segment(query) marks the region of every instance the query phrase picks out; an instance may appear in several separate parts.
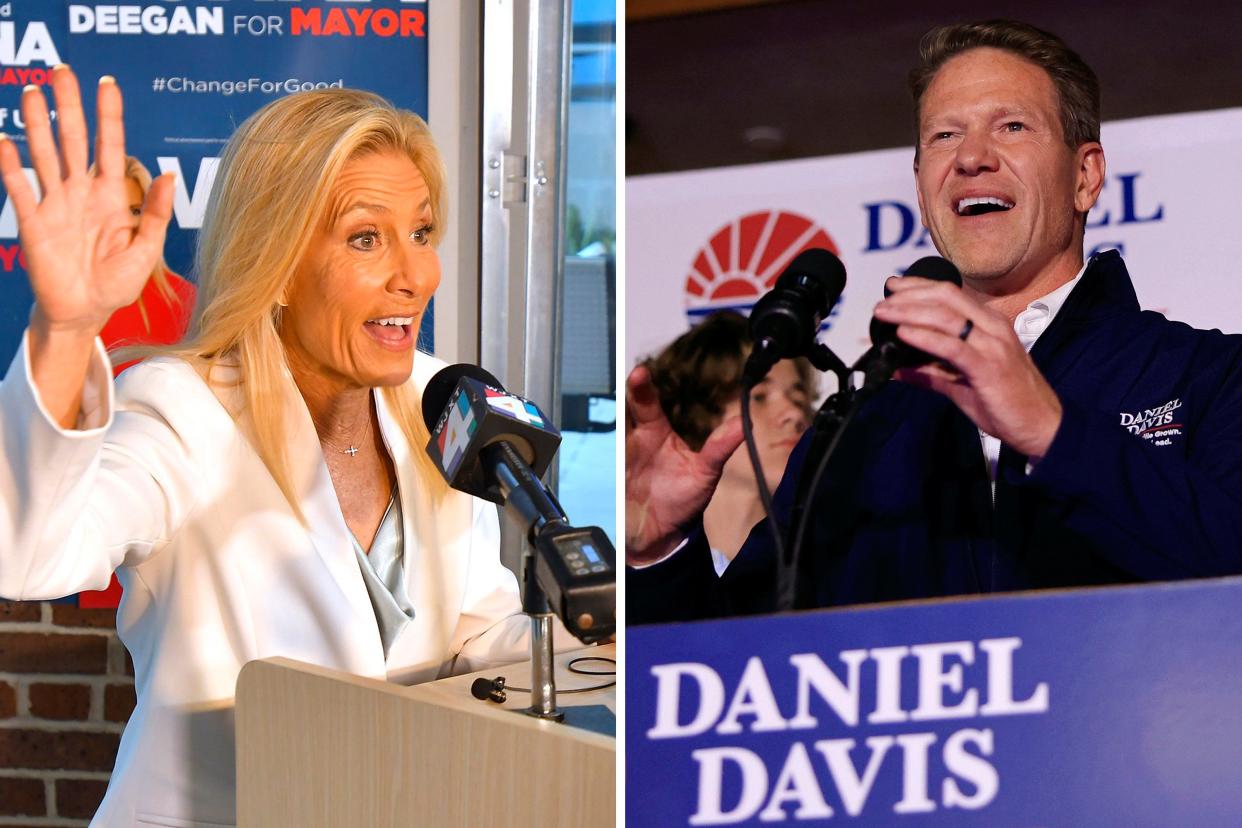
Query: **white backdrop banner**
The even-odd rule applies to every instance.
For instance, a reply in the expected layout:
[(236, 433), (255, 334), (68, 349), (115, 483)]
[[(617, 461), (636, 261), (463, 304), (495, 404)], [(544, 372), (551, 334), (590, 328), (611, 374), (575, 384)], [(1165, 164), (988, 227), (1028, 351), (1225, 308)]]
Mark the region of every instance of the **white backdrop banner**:
[[(746, 312), (796, 254), (809, 245), (834, 249), (848, 269), (848, 285), (821, 338), (849, 363), (869, 345), (867, 330), (872, 309), (882, 295), (882, 280), (935, 251), (919, 220), (910, 148), (712, 170), (628, 178), (626, 186), (626, 369), (669, 342), (706, 313), (724, 307)], [(1242, 294), (1238, 273), (1242, 259), (1242, 226), (1236, 204), (1242, 187), (1242, 108), (1111, 122), (1101, 128), (1108, 170), (1105, 187), (1089, 218), (1085, 252), (1117, 248), (1124, 254), (1143, 307), (1199, 327), (1242, 332)]]

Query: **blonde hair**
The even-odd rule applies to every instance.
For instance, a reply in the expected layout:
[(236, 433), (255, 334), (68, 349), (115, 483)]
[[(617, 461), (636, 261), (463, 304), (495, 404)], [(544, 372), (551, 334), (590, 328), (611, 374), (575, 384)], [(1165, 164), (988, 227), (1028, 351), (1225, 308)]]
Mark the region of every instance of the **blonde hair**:
[[(160, 296), (170, 307), (179, 307), (183, 300), (172, 288), (167, 275), (170, 270), (162, 252), (150, 275), (149, 279), (153, 281)], [(132, 180), (138, 185), (144, 201), (154, 179), (145, 165), (134, 156), (126, 156), (125, 178)], [(144, 327), (149, 334), (151, 325), (143, 297), (140, 295), (136, 302)], [(92, 175), (96, 169), (93, 164), (91, 170)]]
[[(344, 166), (355, 157), (391, 151), (409, 157), (428, 185), (432, 215), (432, 245), (441, 237), (445, 218), (444, 164), (424, 120), (412, 112), (398, 109), (379, 96), (358, 90), (328, 89), (292, 94), (265, 105), (240, 126), (224, 148), (199, 235), (195, 260), (198, 283), (197, 300), (185, 339), (177, 346), (137, 348), (143, 355), (174, 355), (203, 367), (210, 384), (212, 367), (224, 359), (237, 362), (245, 410), (231, 413), (237, 421), (248, 416), (258, 453), (298, 516), (304, 519), (293, 485), (285, 440), (288, 412), (279, 408), (287, 365), (279, 332), (281, 302), (308, 248), (312, 234), (330, 219), (332, 187)], [(381, 391), (411, 447), (422, 448), (430, 438), (421, 414), (421, 396), (409, 382)], [(447, 485), (423, 450), (412, 453), (420, 479), (436, 501), (447, 491)], [(412, 325), (417, 331), (422, 315)]]

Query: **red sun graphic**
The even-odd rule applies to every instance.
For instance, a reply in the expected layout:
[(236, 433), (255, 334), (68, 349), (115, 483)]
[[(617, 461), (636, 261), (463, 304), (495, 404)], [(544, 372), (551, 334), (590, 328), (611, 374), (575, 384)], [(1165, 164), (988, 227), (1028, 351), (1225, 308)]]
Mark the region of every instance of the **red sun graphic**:
[(747, 313), (757, 299), (770, 289), (784, 268), (801, 252), (810, 248), (824, 248), (838, 255), (837, 246), (826, 230), (807, 217), (787, 211), (767, 210), (744, 215), (717, 230), (695, 258), (685, 282), (687, 314), (692, 324), (699, 318), (712, 312), (727, 309)]

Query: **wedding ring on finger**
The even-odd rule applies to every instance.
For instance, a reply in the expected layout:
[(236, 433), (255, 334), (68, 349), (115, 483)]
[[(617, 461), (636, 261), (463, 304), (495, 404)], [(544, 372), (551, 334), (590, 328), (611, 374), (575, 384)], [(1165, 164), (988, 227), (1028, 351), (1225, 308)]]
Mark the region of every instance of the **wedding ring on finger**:
[(958, 337), (962, 342), (966, 341), (974, 326), (973, 320), (967, 318), (961, 330), (958, 335)]

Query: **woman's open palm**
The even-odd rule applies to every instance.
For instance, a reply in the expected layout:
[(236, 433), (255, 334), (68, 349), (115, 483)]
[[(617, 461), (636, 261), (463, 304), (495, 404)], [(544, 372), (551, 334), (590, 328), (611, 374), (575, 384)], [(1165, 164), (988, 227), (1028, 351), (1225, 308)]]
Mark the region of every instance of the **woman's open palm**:
[(18, 151), (12, 140), (0, 140), (0, 174), (14, 206), (28, 275), (36, 301), (36, 311), (52, 329), (97, 333), (115, 310), (136, 301), (160, 256), (171, 212), (173, 182), (170, 176), (160, 176), (150, 188), (136, 231), (127, 201), (122, 95), (111, 77), (101, 79), (98, 90), (94, 173), (88, 161), (88, 137), (77, 78), (66, 65), (53, 70), (52, 81), (60, 141), (59, 152), (53, 136), (47, 105), (41, 90), (30, 86), (23, 92), (21, 106), (31, 159), (42, 194), (41, 200), (23, 171)]

